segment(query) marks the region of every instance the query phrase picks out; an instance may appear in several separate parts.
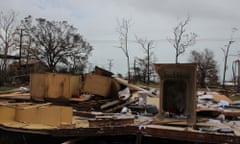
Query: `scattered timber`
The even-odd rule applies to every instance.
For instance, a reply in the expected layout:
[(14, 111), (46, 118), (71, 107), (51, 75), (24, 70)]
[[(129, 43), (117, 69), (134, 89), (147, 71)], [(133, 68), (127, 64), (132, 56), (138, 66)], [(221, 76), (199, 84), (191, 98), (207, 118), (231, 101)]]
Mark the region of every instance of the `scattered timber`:
[(148, 92), (144, 89), (133, 84), (127, 82), (127, 81), (117, 77), (114, 78), (114, 79), (121, 84), (122, 84), (130, 88), (131, 89), (138, 91), (146, 91), (147, 95), (151, 97), (157, 97), (157, 96), (153, 94)]

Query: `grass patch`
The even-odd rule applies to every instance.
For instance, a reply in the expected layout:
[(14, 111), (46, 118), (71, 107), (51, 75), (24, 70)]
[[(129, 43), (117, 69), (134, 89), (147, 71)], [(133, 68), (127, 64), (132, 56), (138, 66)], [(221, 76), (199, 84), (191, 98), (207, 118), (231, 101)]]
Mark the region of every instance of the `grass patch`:
[(0, 91), (5, 91), (14, 89), (16, 87), (8, 86), (0, 86)]

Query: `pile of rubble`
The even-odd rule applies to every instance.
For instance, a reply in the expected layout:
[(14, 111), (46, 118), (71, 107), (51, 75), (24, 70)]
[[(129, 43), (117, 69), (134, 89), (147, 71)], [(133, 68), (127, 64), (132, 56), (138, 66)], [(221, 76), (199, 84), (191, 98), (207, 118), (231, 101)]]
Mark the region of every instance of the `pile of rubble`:
[[(0, 96), (2, 100), (0, 110), (3, 113), (12, 113), (10, 116), (6, 115), (2, 116), (3, 121), (8, 120), (12, 122), (24, 122), (30, 125), (35, 124), (45, 124), (51, 126), (47, 128), (64, 127), (77, 127), (111, 126), (117, 123), (120, 125), (133, 124), (135, 116), (132, 114), (139, 115), (144, 115), (153, 116), (158, 113), (158, 109), (156, 105), (146, 103), (147, 99), (158, 99), (157, 94), (155, 89), (148, 90), (129, 83), (125, 80), (118, 77), (114, 77), (112, 73), (98, 67), (96, 67), (94, 72), (84, 76), (80, 75), (61, 74), (49, 73), (35, 73), (31, 74), (30, 89), (30, 97), (21, 99), (23, 93), (29, 91), (11, 91), (10, 97), (8, 92), (4, 93)], [(67, 120), (53, 118), (57, 115), (60, 115), (56, 117), (68, 117)], [(53, 114), (44, 112), (46, 109), (50, 109)], [(39, 117), (49, 117), (48, 121)]]
[(198, 126), (197, 128), (203, 131), (208, 131), (222, 133), (233, 133), (238, 136), (240, 136), (240, 120), (239, 122), (240, 116), (240, 108), (239, 101), (233, 101), (226, 96), (216, 92), (207, 91), (198, 91), (197, 96), (197, 102), (198, 100), (197, 106), (196, 113), (197, 111), (198, 120), (199, 120), (197, 124)]
[(148, 90), (129, 83), (125, 80), (116, 76), (113, 76), (113, 73), (100, 68), (96, 67), (94, 73), (88, 74), (83, 78), (82, 78), (80, 91), (78, 93), (74, 93), (69, 100), (71, 105), (75, 110), (80, 111), (90, 112), (92, 111), (96, 112), (113, 113), (142, 113), (142, 112), (154, 115), (158, 112), (156, 105), (147, 105), (146, 102), (148, 96), (157, 98), (157, 90), (152, 88), (151, 91)]
[[(100, 68), (96, 67), (94, 72), (84, 76), (80, 75), (60, 74), (49, 73), (43, 74), (37, 73), (31, 74), (30, 95), (26, 89), (21, 88), (10, 92), (1, 92), (0, 97), (0, 125), (7, 127), (25, 129), (31, 130), (35, 129), (39, 130), (46, 129), (70, 129), (72, 130), (80, 128), (101, 128), (133, 126), (135, 131), (152, 134), (162, 135), (166, 138), (172, 138), (172, 136), (168, 136), (163, 133), (157, 133), (154, 131), (167, 131), (174, 132), (174, 138), (179, 136), (179, 140), (183, 137), (188, 137), (188, 135), (181, 136), (182, 131), (195, 135), (201, 134), (205, 136), (199, 138), (202, 142), (207, 140), (203, 138), (213, 136), (204, 134), (216, 134), (216, 141), (218, 138), (218, 134), (222, 134), (232, 136), (240, 136), (240, 105), (239, 101), (233, 101), (226, 96), (216, 92), (206, 91), (195, 91), (195, 85), (190, 85), (195, 82), (195, 75), (186, 70), (175, 65), (168, 66), (164, 69), (165, 66), (159, 70), (161, 78), (160, 88), (161, 93), (156, 89), (140, 87), (130, 83), (123, 79), (115, 76), (110, 72)], [(184, 65), (188, 67), (191, 65)]]

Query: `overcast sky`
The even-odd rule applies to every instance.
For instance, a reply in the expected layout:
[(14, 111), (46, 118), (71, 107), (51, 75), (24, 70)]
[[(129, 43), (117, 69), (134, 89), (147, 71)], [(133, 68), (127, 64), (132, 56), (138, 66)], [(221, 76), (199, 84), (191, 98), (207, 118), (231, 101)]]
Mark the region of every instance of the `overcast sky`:
[[(232, 33), (232, 27), (240, 28), (240, 14), (239, 10), (240, 0), (1, 0), (0, 7), (0, 11), (14, 10), (18, 13), (19, 19), (31, 15), (36, 18), (41, 17), (51, 20), (66, 20), (71, 24), (78, 28), (80, 33), (94, 48), (90, 61), (95, 64), (104, 67), (108, 70), (108, 60), (112, 58), (113, 62), (112, 72), (125, 74), (127, 72), (126, 65), (126, 59), (122, 51), (116, 46), (119, 46), (117, 29), (117, 19), (131, 19), (132, 24), (129, 31), (129, 40), (136, 40), (135, 35), (141, 38), (145, 38), (149, 40), (155, 40), (155, 47), (153, 50), (155, 53), (157, 63), (171, 63), (175, 62), (175, 56), (174, 49), (167, 39), (172, 37), (173, 27), (190, 15), (191, 20), (187, 28), (187, 32), (194, 32), (198, 34), (198, 39), (196, 44), (188, 49), (184, 55), (180, 57), (180, 62), (188, 62), (190, 51), (194, 49), (200, 51), (206, 48), (214, 51), (215, 57), (218, 63), (219, 75), (222, 76), (223, 62), (223, 53), (221, 50), (228, 42)], [(139, 57), (143, 56), (143, 50), (135, 43), (131, 41), (129, 46), (132, 63), (135, 56)], [(236, 31), (233, 35), (235, 42), (231, 45), (230, 54), (238, 54), (240, 43), (240, 31)], [(231, 69), (232, 61), (238, 58), (233, 56), (229, 58), (228, 68), (229, 66), (228, 78), (231, 78)]]

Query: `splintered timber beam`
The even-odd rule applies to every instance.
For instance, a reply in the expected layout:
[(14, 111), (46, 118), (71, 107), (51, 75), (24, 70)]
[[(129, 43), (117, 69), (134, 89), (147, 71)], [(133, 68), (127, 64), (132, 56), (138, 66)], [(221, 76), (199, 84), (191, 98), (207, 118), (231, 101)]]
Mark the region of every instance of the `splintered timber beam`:
[[(126, 86), (130, 88), (131, 89), (139, 91), (146, 91), (146, 90), (133, 84), (128, 83), (127, 81), (117, 77), (114, 78), (114, 79), (121, 84)], [(147, 92), (147, 95), (151, 97), (157, 97), (157, 96), (151, 93)]]
[(131, 100), (127, 102), (122, 104), (110, 109), (103, 111), (106, 112), (113, 112), (124, 107), (125, 106), (126, 106), (138, 101), (138, 98), (133, 99), (135, 100)]
[(107, 102), (107, 103), (100, 106), (101, 109), (106, 109), (107, 108), (118, 104), (122, 102), (119, 100), (113, 100), (115, 101)]

